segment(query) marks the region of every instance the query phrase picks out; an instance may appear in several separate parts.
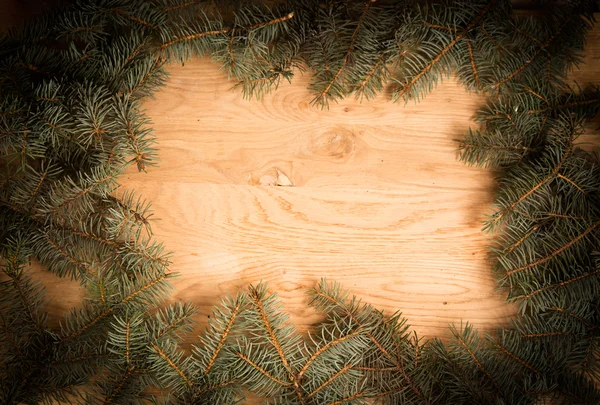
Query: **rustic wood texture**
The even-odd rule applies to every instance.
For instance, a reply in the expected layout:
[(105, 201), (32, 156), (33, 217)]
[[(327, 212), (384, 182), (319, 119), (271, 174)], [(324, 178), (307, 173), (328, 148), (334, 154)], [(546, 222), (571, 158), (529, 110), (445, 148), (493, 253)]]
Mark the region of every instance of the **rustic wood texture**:
[[(395, 105), (382, 96), (370, 103), (347, 99), (326, 110), (310, 106), (309, 77), (301, 75), (261, 101), (246, 101), (212, 62), (204, 59), (170, 67), (171, 78), (167, 86), (145, 104), (157, 135), (161, 164), (144, 175), (131, 168), (121, 180), (123, 189), (132, 189), (153, 203), (155, 213), (154, 234), (173, 254), (172, 270), (180, 273), (172, 300), (192, 301), (200, 307), (199, 323), (201, 328), (220, 298), (263, 279), (279, 294), (295, 325), (303, 332), (320, 317), (308, 307), (305, 291), (323, 277), (340, 282), (347, 289), (389, 314), (401, 310), (416, 331), (425, 336), (444, 336), (448, 324), (469, 321), (486, 332), (506, 324), (516, 310), (505, 302), (505, 293), (496, 290), (486, 250), (494, 238), (480, 230), (493, 198), (495, 184), (492, 171), (467, 167), (456, 160), (456, 138), (473, 125), (473, 114), (485, 101), (485, 96), (470, 94), (450, 78), (419, 104)], [(37, 270), (52, 300), (48, 307), (52, 324), (83, 298), (77, 283), (58, 279), (42, 269)], [(581, 83), (600, 83), (600, 28), (590, 33), (584, 65), (573, 76)], [(583, 140), (597, 143), (593, 123)]]
[(469, 95), (451, 80), (419, 105), (399, 106), (381, 99), (365, 104), (349, 99), (325, 111), (308, 105), (312, 96), (306, 89), (308, 77), (298, 77), (292, 85), (282, 85), (278, 92), (260, 102), (245, 102), (208, 60), (196, 60), (182, 67), (172, 67), (170, 84), (145, 105), (158, 135), (161, 167), (146, 174), (129, 171), (121, 183), (150, 199), (160, 221), (152, 225), (158, 239), (174, 252), (172, 269), (181, 273), (175, 298), (198, 303), (205, 317), (223, 294), (233, 293), (251, 282), (268, 281), (272, 290), (278, 292), (296, 325), (303, 329), (316, 320), (314, 312), (308, 309), (305, 291), (323, 277), (335, 280), (386, 312), (403, 311), (418, 332), (439, 336), (449, 323), (468, 319), (485, 329), (506, 321), (512, 312), (504, 303), (503, 295), (494, 292), (494, 282), (485, 257), (490, 238), (480, 232), (482, 218), (492, 199), (493, 180), (490, 172), (466, 167), (456, 160), (454, 137), (471, 124), (471, 115), (484, 98)]

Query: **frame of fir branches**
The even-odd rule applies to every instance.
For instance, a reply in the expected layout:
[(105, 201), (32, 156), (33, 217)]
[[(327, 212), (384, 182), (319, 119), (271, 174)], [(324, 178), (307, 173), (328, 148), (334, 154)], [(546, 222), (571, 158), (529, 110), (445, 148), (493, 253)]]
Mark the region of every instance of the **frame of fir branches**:
[[(600, 105), (600, 89), (567, 87), (566, 72), (578, 61), (585, 35), (593, 23), (594, 1), (542, 2), (540, 14), (516, 15), (507, 0), (383, 1), (290, 0), (268, 6), (250, 1), (142, 0), (81, 0), (11, 31), (0, 40), (0, 145), (3, 155), (0, 182), (0, 238), (3, 280), (0, 286), (0, 402), (8, 404), (67, 402), (94, 404), (172, 403), (225, 404), (242, 402), (247, 390), (275, 404), (468, 404), (599, 403), (600, 273), (600, 172), (597, 156), (578, 147), (575, 140)], [(489, 104), (477, 114), (482, 128), (470, 131), (459, 141), (460, 159), (468, 164), (497, 168), (500, 174), (495, 213), (484, 226), (498, 235), (494, 251), (494, 269), (520, 313), (510, 327), (483, 337), (468, 324), (450, 328), (451, 341), (422, 340), (410, 332), (401, 313), (389, 317), (342, 291), (339, 285), (323, 281), (310, 292), (311, 304), (327, 316), (305, 340), (290, 325), (276, 296), (262, 283), (223, 301), (189, 355), (180, 346), (191, 326), (196, 308), (189, 303), (162, 305), (170, 290), (169, 256), (150, 233), (150, 205), (132, 193), (114, 197), (118, 175), (132, 163), (142, 171), (156, 165), (153, 133), (139, 103), (166, 82), (166, 63), (182, 63), (194, 55), (211, 56), (248, 98), (261, 97), (302, 67), (312, 70), (313, 103), (325, 107), (344, 96), (371, 99), (391, 82), (393, 101), (419, 100), (452, 71), (469, 90), (489, 94)], [(27, 263), (33, 256), (58, 276), (79, 279), (88, 294), (83, 304), (66, 315), (58, 331), (47, 328), (42, 285), (28, 274)]]

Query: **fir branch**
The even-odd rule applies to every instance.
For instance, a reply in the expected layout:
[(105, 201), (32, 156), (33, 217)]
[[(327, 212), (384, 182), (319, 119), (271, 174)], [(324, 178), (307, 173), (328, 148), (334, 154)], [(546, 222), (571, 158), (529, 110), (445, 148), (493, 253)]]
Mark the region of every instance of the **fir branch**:
[[(163, 43), (160, 47), (161, 50), (164, 50), (169, 47), (176, 44), (193, 40), (209, 36), (213, 36), (225, 34), (230, 32), (235, 28), (223, 28), (225, 29), (213, 30), (191, 34), (184, 36), (175, 38), (167, 42)], [(284, 22), (293, 18), (294, 13), (290, 13), (286, 15), (267, 21), (255, 24), (254, 24), (244, 28), (249, 31), (262, 28), (267, 26), (274, 25)]]
[(169, 12), (182, 9), (190, 6), (198, 4), (203, 2), (205, 0), (193, 0), (183, 3), (179, 4), (175, 4), (172, 6), (165, 7), (161, 10), (164, 12)]
[(524, 271), (545, 263), (573, 246), (592, 232), (600, 225), (600, 220), (591, 225), (584, 231), (574, 238), (565, 244), (553, 251), (549, 254), (523, 266), (518, 267), (507, 271), (506, 274), (508, 276)]
[[(524, 70), (528, 67), (536, 60), (539, 55), (543, 53), (547, 54), (547, 49), (551, 44), (555, 40), (558, 38), (564, 28), (570, 23), (572, 18), (570, 17), (564, 20), (563, 22), (555, 32), (554, 35), (550, 36), (547, 40), (542, 43), (533, 55), (526, 61), (519, 66), (505, 77), (501, 79), (496, 83), (491, 86), (491, 89), (497, 89), (504, 85), (508, 82), (512, 80), (520, 74)], [(541, 42), (536, 39), (536, 42)]]
[(341, 399), (329, 403), (328, 405), (340, 405), (345, 403), (352, 402), (356, 400), (360, 400), (360, 399), (368, 396), (369, 392), (365, 390), (351, 395)]
[(553, 305), (550, 309), (554, 311), (556, 311), (564, 315), (575, 318), (576, 319), (582, 323), (587, 325), (588, 326), (592, 326), (590, 322), (582, 317), (569, 311), (564, 308), (559, 307), (555, 305)]
[(256, 288), (250, 287), (249, 295), (258, 312), (261, 321), (268, 335), (269, 341), (276, 351), (281, 361), (294, 383), (295, 378), (291, 367), (286, 355), (280, 342), (269, 319), (269, 316), (265, 310), (262, 299), (262, 294), (260, 290)]
[(473, 53), (473, 49), (471, 43), (467, 39), (466, 43), (468, 50), (469, 57), (472, 70), (477, 88), (481, 88), (481, 84), (479, 79), (479, 75)]
[(558, 172), (557, 177), (569, 183), (583, 194), (587, 194), (588, 193), (584, 190), (572, 180), (565, 176), (559, 173)]
[(347, 340), (351, 339), (362, 334), (363, 334), (363, 330), (359, 328), (348, 334), (339, 337), (329, 342), (315, 351), (305, 363), (303, 367), (298, 372), (296, 377), (299, 381), (311, 365), (317, 358), (327, 351), (336, 346)]
[(121, 298), (110, 306), (94, 316), (89, 320), (77, 329), (60, 338), (60, 342), (65, 342), (71, 340), (80, 335), (93, 326), (115, 312), (123, 305), (135, 299), (139, 296), (143, 294), (172, 277), (171, 273), (164, 273), (166, 274), (161, 274), (136, 288), (127, 295)]
[(143, 19), (130, 14), (125, 9), (118, 7), (114, 7), (112, 8), (106, 8), (102, 10), (106, 13), (111, 13), (120, 16), (124, 17), (129, 20), (144, 26), (153, 29), (157, 29), (151, 22), (143, 20)]
[(218, 357), (233, 327), (233, 325), (241, 309), (241, 303), (238, 302), (234, 308), (228, 320), (225, 328), (221, 335), (220, 339), (211, 356), (204, 370), (204, 374), (208, 374), (213, 366), (217, 357)]
[(560, 336), (568, 334), (568, 332), (564, 331), (548, 331), (550, 332), (532, 333), (527, 333), (520, 335), (524, 338), (529, 339), (541, 338), (552, 337)]
[(356, 86), (356, 90), (355, 90), (357, 94), (362, 94), (371, 79), (380, 67), (385, 67), (385, 63), (386, 59), (382, 53), (378, 58), (376, 62), (373, 66), (364, 77)]
[(161, 348), (154, 344), (152, 344), (151, 347), (156, 352), (159, 357), (163, 358), (174, 371), (178, 374), (188, 387), (192, 387), (193, 385), (191, 381), (190, 377), (186, 376), (182, 369), (178, 367), (176, 363), (164, 352)]
[(546, 107), (541, 109), (537, 109), (528, 111), (528, 113), (533, 114), (541, 113), (546, 112), (552, 110), (557, 110), (566, 109), (574, 107), (578, 107), (582, 106), (595, 104), (600, 103), (600, 98), (594, 98), (590, 99), (571, 102), (555, 105), (550, 105)]
[(507, 206), (503, 208), (501, 212), (496, 213), (494, 218), (489, 223), (488, 227), (492, 228), (518, 205), (530, 197), (539, 189), (551, 181), (555, 179), (556, 176), (562, 168), (573, 149), (572, 143), (567, 150), (563, 154), (560, 161), (553, 167), (550, 173), (534, 185), (525, 192), (521, 194), (519, 198), (512, 202)]
[(443, 26), (441, 25), (431, 23), (427, 21), (423, 21), (423, 25), (430, 28), (433, 28), (445, 31), (456, 32), (457, 32), (457, 29), (454, 27)]
[(188, 35), (181, 37), (175, 38), (161, 45), (161, 51), (171, 46), (179, 43), (188, 41), (208, 36), (212, 36), (224, 34), (228, 33), (232, 29), (228, 28), (223, 29), (207, 31)]
[(532, 235), (539, 229), (541, 225), (535, 225), (529, 230), (519, 239), (510, 246), (509, 246), (507, 250), (507, 254), (511, 253), (516, 249)]
[(356, 40), (364, 19), (371, 6), (376, 0), (366, 0), (363, 9), (361, 16), (359, 18), (355, 28), (351, 37), (349, 45), (344, 57), (343, 57), (341, 65), (328, 82), (323, 90), (315, 97), (315, 100), (324, 100), (327, 94), (328, 95), (331, 88), (334, 84), (349, 62), (350, 56), (354, 50)]
[[(478, 369), (482, 371), (493, 385), (496, 389), (498, 393), (501, 393), (501, 389), (489, 371), (485, 368), (481, 362), (465, 341), (462, 336), (458, 333), (453, 333), (456, 331), (452, 331), (454, 336), (460, 344), (467, 352), (476, 365)], [(468, 327), (465, 328), (465, 333), (467, 333)]]
[(560, 288), (564, 287), (570, 284), (587, 278), (595, 275), (600, 274), (600, 268), (574, 277), (566, 280), (555, 283), (553, 283), (537, 289), (528, 293), (519, 299), (525, 300), (529, 299), (543, 292)]
[(404, 96), (411, 88), (416, 83), (426, 74), (461, 40), (474, 28), (478, 26), (480, 22), (493, 7), (498, 0), (490, 0), (486, 6), (471, 20), (464, 29), (455, 36), (453, 40), (437, 53), (416, 75), (412, 76), (408, 82), (404, 84), (401, 90), (394, 95), (395, 100), (397, 100)]
[(529, 370), (538, 375), (542, 373), (539, 371), (530, 364), (516, 355), (516, 354), (509, 350), (505, 347), (499, 343), (496, 342), (495, 345), (501, 352), (525, 368)]
[(102, 403), (104, 405), (108, 405), (114, 403), (115, 398), (117, 397), (125, 384), (129, 379), (132, 375), (135, 370), (135, 365), (128, 368), (112, 391)]
[[(540, 100), (545, 104), (548, 105), (550, 105), (549, 101), (547, 99), (537, 92), (528, 87), (524, 87), (524, 90)], [(530, 112), (531, 114), (531, 111)]]
[(308, 398), (311, 398), (324, 389), (334, 381), (352, 369), (357, 369), (355, 366), (354, 368), (352, 363), (349, 363), (337, 372), (331, 376), (320, 385), (307, 395)]
[(272, 375), (259, 365), (254, 362), (244, 354), (240, 352), (235, 352), (236, 357), (237, 356), (246, 363), (261, 374), (270, 380), (282, 386), (286, 386), (288, 387), (293, 385), (293, 383), (283, 381)]

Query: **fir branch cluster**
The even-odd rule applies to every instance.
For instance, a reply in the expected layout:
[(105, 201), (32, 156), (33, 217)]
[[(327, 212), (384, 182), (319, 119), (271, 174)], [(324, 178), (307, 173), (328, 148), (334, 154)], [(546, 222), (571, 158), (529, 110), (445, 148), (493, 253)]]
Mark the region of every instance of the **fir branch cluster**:
[[(547, 2), (538, 16), (514, 14), (508, 0), (415, 2), (291, 0), (269, 6), (253, 1), (127, 0), (82, 0), (11, 31), (0, 39), (0, 233), (2, 276), (0, 286), (0, 402), (8, 404), (65, 402), (109, 404), (158, 403), (241, 403), (247, 390), (276, 404), (454, 404), (598, 403), (600, 307), (600, 174), (597, 156), (580, 148), (576, 138), (600, 106), (600, 89), (567, 85), (566, 74), (580, 60), (585, 34), (592, 25), (594, 1)], [(262, 283), (222, 302), (189, 354), (181, 347), (194, 322), (195, 306), (185, 303), (163, 304), (170, 290), (169, 256), (151, 234), (151, 206), (132, 192), (119, 190), (118, 176), (132, 163), (142, 172), (157, 164), (154, 135), (140, 103), (167, 81), (167, 63), (183, 63), (193, 56), (210, 56), (248, 98), (263, 96), (304, 68), (312, 72), (313, 103), (323, 107), (346, 96), (369, 100), (384, 92), (394, 101), (420, 100), (452, 72), (470, 90), (490, 95), (489, 103), (476, 115), (481, 125), (458, 141), (461, 160), (468, 164), (495, 168), (500, 175), (495, 211), (484, 227), (499, 234), (491, 253), (499, 284), (521, 311), (511, 327), (483, 337), (469, 324), (451, 327), (449, 341), (418, 339), (400, 314), (387, 316), (323, 280), (310, 294), (310, 304), (326, 316), (306, 338), (293, 329), (276, 296)], [(44, 289), (26, 270), (33, 257), (59, 276), (79, 279), (87, 295), (83, 305), (66, 314), (58, 331), (48, 328), (44, 307)], [(156, 395), (156, 386), (169, 394)]]

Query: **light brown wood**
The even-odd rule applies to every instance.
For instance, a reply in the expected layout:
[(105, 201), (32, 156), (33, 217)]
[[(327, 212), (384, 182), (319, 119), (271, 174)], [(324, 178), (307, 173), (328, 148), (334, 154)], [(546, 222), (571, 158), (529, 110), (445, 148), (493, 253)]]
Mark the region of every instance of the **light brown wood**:
[[(293, 321), (303, 332), (320, 317), (308, 307), (305, 291), (323, 277), (340, 282), (344, 287), (389, 314), (401, 310), (415, 330), (425, 336), (443, 336), (449, 324), (469, 321), (485, 332), (506, 324), (515, 310), (504, 302), (506, 293), (496, 290), (486, 251), (493, 237), (480, 231), (485, 214), (490, 212), (495, 184), (492, 171), (467, 167), (456, 160), (456, 139), (473, 124), (473, 112), (485, 102), (485, 97), (467, 93), (454, 79), (446, 80), (420, 104), (394, 105), (383, 96), (369, 103), (348, 99), (326, 110), (310, 106), (311, 94), (306, 89), (309, 76), (300, 76), (260, 102), (243, 100), (239, 92), (230, 90), (231, 85), (209, 60), (192, 60), (183, 67), (171, 66), (169, 84), (145, 105), (157, 135), (161, 166), (144, 174), (130, 169), (122, 179), (123, 189), (131, 188), (154, 204), (155, 216), (161, 219), (153, 224), (155, 236), (174, 252), (172, 270), (180, 273), (172, 300), (192, 301), (200, 307), (199, 323), (203, 325), (220, 298), (261, 280), (269, 281), (271, 290), (278, 292)], [(43, 270), (40, 274), (54, 301), (48, 306), (53, 324), (82, 298), (77, 283), (61, 281)], [(592, 31), (586, 51), (586, 64), (573, 76), (581, 81), (599, 83), (600, 29)], [(598, 139), (588, 134), (583, 140)]]
[(456, 161), (454, 138), (470, 125), (470, 117), (483, 98), (469, 95), (451, 81), (418, 105), (399, 106), (381, 99), (363, 104), (349, 99), (324, 111), (308, 105), (312, 96), (306, 89), (307, 77), (301, 77), (261, 102), (245, 102), (209, 61), (200, 60), (172, 69), (170, 84), (146, 105), (159, 140), (161, 167), (146, 175), (130, 170), (122, 181), (152, 201), (160, 221), (152, 225), (158, 239), (174, 252), (172, 268), (182, 274), (175, 297), (200, 304), (205, 317), (222, 295), (235, 292), (251, 282), (266, 281), (279, 293), (295, 324), (304, 329), (316, 319), (304, 293), (322, 277), (335, 280), (386, 312), (401, 310), (421, 334), (440, 335), (448, 323), (468, 319), (485, 328), (504, 322), (512, 311), (503, 304), (503, 296), (494, 292), (493, 279), (485, 260), (489, 237), (480, 233), (480, 222), (491, 201), (492, 178), (488, 171), (468, 168)]

